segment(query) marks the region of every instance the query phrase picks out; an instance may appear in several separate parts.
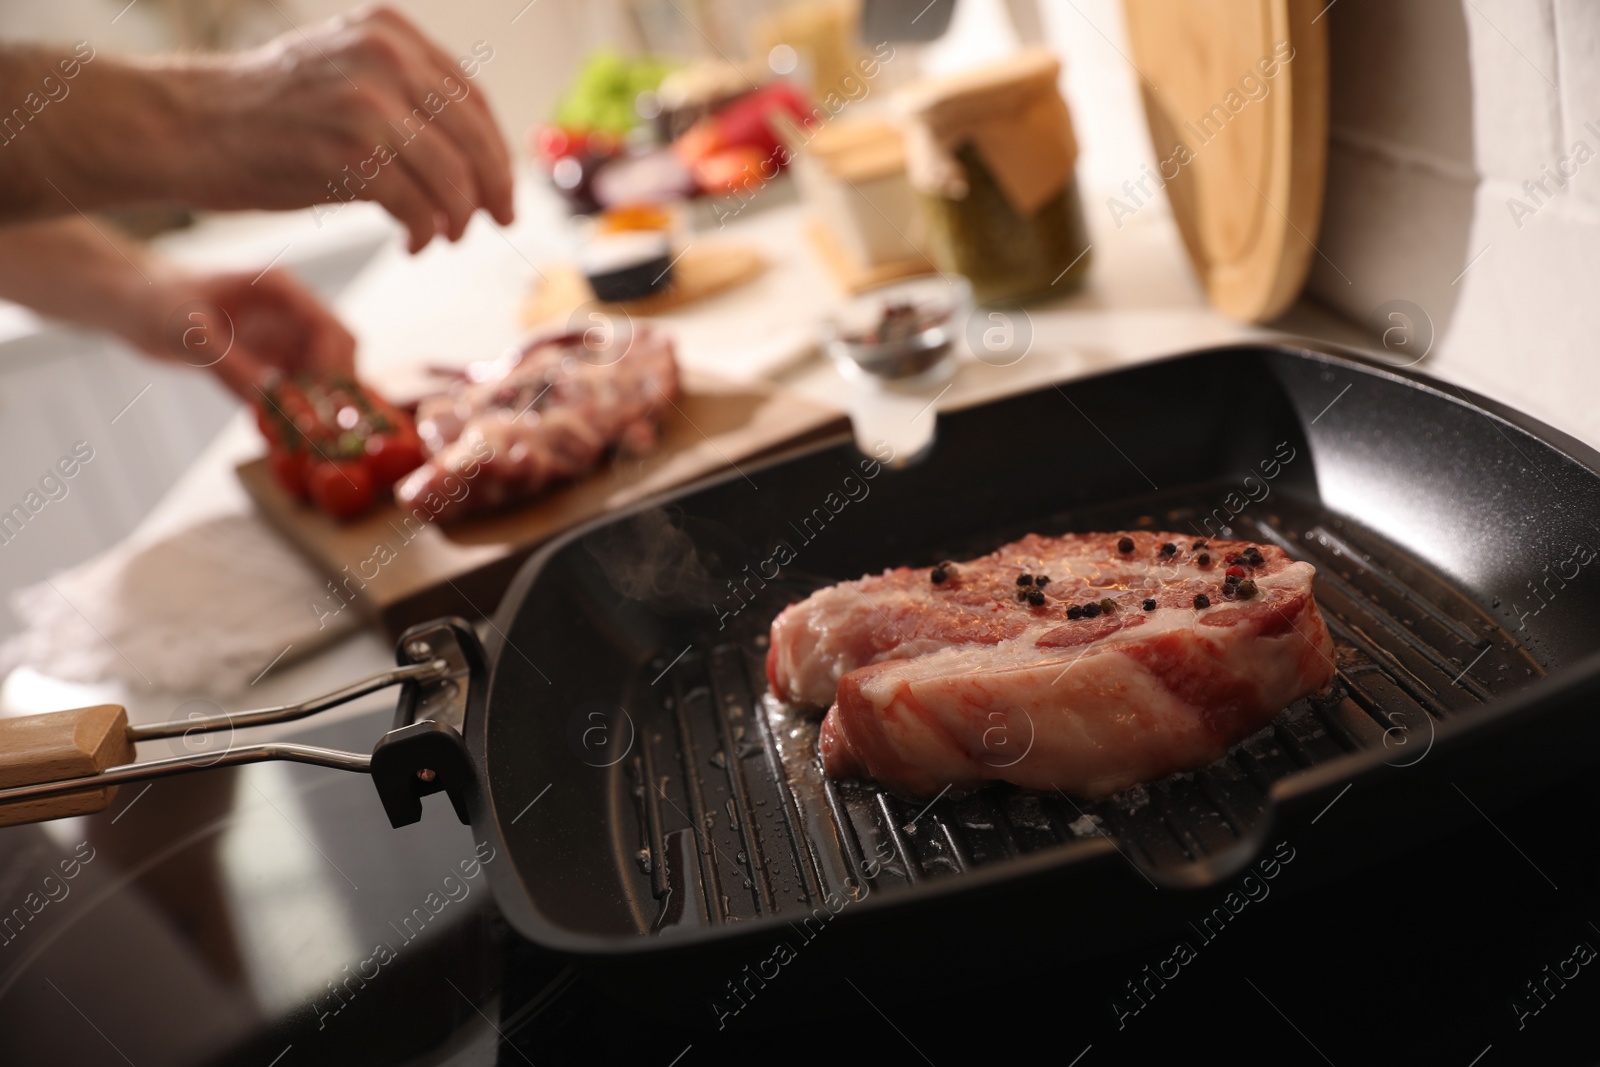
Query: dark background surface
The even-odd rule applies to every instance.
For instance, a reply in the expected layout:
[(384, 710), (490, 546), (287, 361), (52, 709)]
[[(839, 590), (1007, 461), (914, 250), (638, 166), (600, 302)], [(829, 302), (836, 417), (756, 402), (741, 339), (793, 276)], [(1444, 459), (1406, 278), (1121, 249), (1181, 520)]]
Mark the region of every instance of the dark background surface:
[[(1592, 1010), (1600, 990), (1600, 958), (1584, 967), (1520, 1025), (1512, 1001), (1538, 1006), (1523, 986), (1570, 957), (1579, 942), (1599, 948), (1595, 827), (1600, 815), (1595, 776), (1575, 778), (1403, 857), (1315, 888), (1297, 886), (1295, 864), (1284, 866), (1268, 898), (1248, 906), (1211, 940), (1180, 933), (1086, 960), (1072, 951), (1073, 932), (1098, 920), (1063, 895), (1059, 928), (1038, 930), (1040, 940), (1060, 943), (1059, 966), (1040, 974), (1014, 974), (1007, 945), (996, 944), (988, 970), (916, 984), (884, 981), (870, 958), (810, 971), (785, 969), (760, 995), (781, 1003), (785, 1021), (772, 1028), (717, 1031), (715, 1014), (669, 1020), (618, 1002), (562, 960), (521, 941), (497, 918), (481, 875), (410, 942), (390, 926), (424, 900), (475, 845), (437, 797), (419, 826), (392, 831), (365, 777), (309, 768), (221, 770), (157, 783), (143, 799), (126, 789), (105, 814), (85, 820), (0, 831), (0, 883), (9, 909), (82, 839), (97, 850), (69, 889), (0, 949), (0, 1046), (5, 1064), (520, 1064), (804, 1062), (947, 1063), (1037, 1058), (1060, 1064), (1141, 1063), (1159, 1056), (1231, 1055), (1268, 1063), (1578, 1064), (1600, 1060)], [(247, 943), (291, 941), (325, 920), (315, 900), (329, 900), (359, 944), (384, 939), (399, 951), (339, 1014), (318, 1018), (333, 1002), (265, 997), (254, 991), (267, 982)], [(1124, 986), (1169, 956), (1186, 939), (1196, 956), (1120, 1025), (1113, 1001), (1135, 1007)], [(295, 887), (256, 884), (302, 831), (322, 856)], [(357, 746), (386, 726), (386, 710), (310, 733), (313, 742)], [(860, 1010), (823, 1018), (813, 1011), (812, 982), (852, 987)], [(308, 959), (307, 988), (344, 976)], [(936, 950), (942, 931), (933, 924), (908, 951)], [(1319, 847), (1314, 835), (1290, 843), (1303, 856)], [(271, 831), (271, 819), (297, 823), (283, 836)], [(261, 907), (271, 897), (305, 906)], [(1342, 817), (1336, 803), (1317, 826)]]
[[(1524, 985), (1572, 956), (1579, 942), (1600, 950), (1595, 829), (1600, 812), (1596, 777), (1587, 776), (1556, 787), (1479, 825), (1368, 872), (1309, 891), (1295, 892), (1293, 864), (1277, 878), (1275, 896), (1247, 907), (1210, 943), (1193, 934), (1156, 941), (1088, 961), (1063, 953), (1059, 970), (1031, 977), (1008, 976), (1005, 946), (996, 946), (992, 983), (959, 990), (880, 988), (864, 959), (853, 978), (863, 997), (860, 1013), (833, 1020), (815, 1020), (797, 1000), (793, 1024), (745, 1035), (646, 1024), (616, 1026), (616, 1009), (580, 981), (566, 994), (561, 1019), (532, 1020), (510, 1031), (516, 1046), (535, 1063), (634, 1062), (666, 1064), (690, 1045), (682, 1064), (744, 1062), (755, 1044), (776, 1062), (956, 1063), (1035, 1058), (1062, 1064), (1146, 1063), (1158, 1057), (1238, 1056), (1242, 1062), (1289, 1064), (1588, 1064), (1600, 1061), (1594, 1006), (1600, 998), (1600, 955), (1546, 1000), (1546, 1008), (1519, 1021), (1512, 1001), (1536, 1008)], [(1123, 986), (1170, 955), (1178, 939), (1196, 948), (1195, 958), (1119, 1027), (1114, 1001), (1134, 1006)], [(1095, 922), (1063, 899), (1063, 925)], [(785, 996), (776, 984), (762, 995)], [(501, 1063), (523, 1062), (508, 1052)]]

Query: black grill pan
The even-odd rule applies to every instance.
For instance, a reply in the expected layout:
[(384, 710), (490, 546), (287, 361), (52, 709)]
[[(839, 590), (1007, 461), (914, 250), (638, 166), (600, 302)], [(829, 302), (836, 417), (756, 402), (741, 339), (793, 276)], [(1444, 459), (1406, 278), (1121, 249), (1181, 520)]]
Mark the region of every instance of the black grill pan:
[[(869, 971), (877, 996), (915, 998), (950, 985), (1067, 966), (1189, 926), (1197, 937), (1270, 889), (1281, 898), (1439, 838), (1600, 761), (1600, 534), (1600, 454), (1484, 398), (1339, 352), (1259, 344), (1204, 351), (939, 416), (937, 442), (908, 465), (863, 456), (848, 438), (823, 442), (593, 524), (552, 543), (524, 566), (489, 626), (488, 655), (459, 619), (426, 624), (401, 637), (397, 667), (299, 705), (128, 727), (119, 708), (99, 707), (6, 724), (21, 746), (0, 754), (0, 824), (105, 807), (111, 786), (216, 766), (280, 758), (370, 774), (395, 827), (421, 819), (425, 795), (443, 791), (495, 860), (484, 865), (506, 917), (529, 941), (571, 956), (601, 985), (678, 1020), (721, 1028), (859, 1006), (851, 975)], [(1316, 593), (1337, 644), (1337, 680), (1328, 693), (1298, 702), (1216, 764), (1094, 802), (1002, 786), (913, 804), (866, 785), (825, 780), (815, 751), (821, 709), (788, 708), (765, 697), (765, 635), (780, 608), (822, 585), (892, 566), (975, 556), (1022, 535), (1142, 526), (1267, 541), (1317, 565)], [(275, 741), (137, 763), (117, 763), (137, 741), (293, 720), (388, 685), (403, 684), (395, 726), (366, 754)]]
[[(1288, 849), (1303, 886), (1413, 847), (1592, 762), (1600, 753), (1591, 707), (1600, 682), (1600, 564), (1588, 562), (1600, 511), (1600, 456), (1576, 441), (1483, 398), (1343, 353), (1279, 345), (1208, 350), (940, 416), (937, 443), (915, 463), (864, 478), (863, 457), (847, 439), (825, 443), (571, 534), (531, 559), (507, 594), (491, 633), (493, 671), (486, 713), (469, 725), (469, 746), (483, 776), (475, 822), (491, 827), (514, 861), (491, 872), (511, 922), (532, 941), (586, 958), (593, 971), (716, 1025), (786, 1005), (811, 971), (848, 998), (835, 968), (898, 969), (918, 984), (975, 966), (1059, 964), (1156, 934), (1200, 912), (1252, 864)], [(777, 610), (820, 585), (892, 566), (979, 554), (1019, 535), (1145, 526), (1268, 541), (1318, 566), (1317, 596), (1334, 633), (1340, 669), (1331, 695), (1298, 703), (1216, 765), (1096, 802), (999, 786), (922, 807), (863, 785), (824, 780), (815, 753), (819, 714), (763, 700), (766, 631)], [(795, 559), (774, 575), (776, 544), (791, 547)], [(774, 970), (788, 991), (764, 992)]]

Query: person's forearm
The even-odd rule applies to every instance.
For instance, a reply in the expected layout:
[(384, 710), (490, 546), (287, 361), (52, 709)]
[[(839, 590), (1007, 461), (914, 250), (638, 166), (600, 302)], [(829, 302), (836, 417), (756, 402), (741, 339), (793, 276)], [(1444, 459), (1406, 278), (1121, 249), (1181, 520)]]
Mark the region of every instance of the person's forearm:
[(106, 224), (75, 216), (71, 218), (29, 223), (0, 228), (0, 297), (23, 305), (43, 315), (82, 326), (111, 332), (146, 350), (160, 343), (159, 324), (131, 315), (130, 310), (148, 305), (169, 268), (149, 256), (145, 249)]
[(75, 46), (47, 47), (32, 46), (0, 48), (0, 224), (131, 204), (194, 201), (194, 111), (189, 83), (195, 76), (182, 64), (139, 64), (100, 54), (83, 42)]
[(308, 29), (295, 29), (254, 49), (231, 55), (132, 61), (97, 54), (86, 42), (68, 48), (0, 47), (0, 225), (133, 204), (164, 203), (211, 209), (291, 209), (363, 199), (379, 202), (407, 227), (413, 252), (440, 234), (459, 240), (475, 211), (486, 208), (502, 225), (513, 220), (510, 156), (485, 100), (472, 81), (494, 50), (480, 41), (469, 56), (454, 60), (395, 10), (377, 5)]
[(193, 271), (154, 255), (102, 221), (76, 217), (0, 227), (0, 295), (50, 317), (115, 334), (146, 355), (210, 371), (228, 388), (246, 401), (259, 397), (258, 386), (270, 377), (281, 373), (346, 376), (354, 374), (355, 339), (311, 291), (282, 268), (234, 271)]

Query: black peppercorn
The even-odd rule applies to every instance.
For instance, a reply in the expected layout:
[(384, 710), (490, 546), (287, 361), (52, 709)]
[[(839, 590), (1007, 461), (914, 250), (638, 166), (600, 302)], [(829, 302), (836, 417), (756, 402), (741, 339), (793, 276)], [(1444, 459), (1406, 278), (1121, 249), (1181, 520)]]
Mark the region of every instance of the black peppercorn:
[(941, 567), (935, 567), (930, 574), (930, 579), (933, 584), (942, 584), (947, 580), (948, 576), (947, 572)]
[(1024, 602), (1028, 594), (1020, 589), (1015, 592), (1015, 600), (1019, 603)]
[(1098, 602), (1099, 607), (1104, 614), (1112, 614), (1116, 609), (1116, 604), (1111, 598), (1107, 597)]
[(1071, 605), (1067, 611), (1067, 617), (1071, 620), (1076, 620), (1082, 618), (1084, 613), (1082, 607), (1075, 605)]
[(1148, 598), (1143, 601), (1142, 608), (1146, 611), (1152, 611), (1156, 609), (1157, 605), (1157, 601), (1153, 598)]
[(1026, 594), (1027, 600), (1030, 605), (1034, 607), (1038, 607), (1043, 606), (1046, 602), (1046, 598), (1044, 594), (1037, 589), (1033, 589)]
[(1133, 540), (1129, 537), (1124, 536), (1120, 538), (1117, 544), (1117, 548), (1120, 553), (1127, 554), (1132, 552), (1135, 546)]
[(1259, 566), (1264, 562), (1264, 558), (1259, 550), (1254, 546), (1249, 546), (1242, 554), (1242, 558), (1244, 562), (1251, 566)]
[(1196, 557), (1196, 563), (1202, 568), (1210, 566), (1211, 558), (1208, 553), (1202, 552)]
[(1034, 579), (1030, 574), (1025, 573), (1018, 576), (1016, 580), (1016, 585), (1023, 587), (1032, 587)]
[(1083, 614), (1085, 617), (1092, 618), (1098, 617), (1101, 613), (1101, 608), (1099, 604), (1095, 603), (1091, 603), (1083, 606)]
[(1203, 609), (1210, 606), (1210, 601), (1208, 596), (1202, 593), (1195, 596), (1193, 602), (1195, 609)]
[(1233, 594), (1242, 599), (1249, 599), (1258, 594), (1258, 588), (1256, 584), (1253, 580), (1247, 579), (1239, 583)]
[(1172, 556), (1177, 552), (1177, 548), (1175, 544), (1169, 542), (1161, 544), (1160, 553), (1164, 556)]
[(1042, 588), (1048, 585), (1050, 581), (1049, 575), (1037, 575), (1034, 579), (1035, 587)]
[(1203, 540), (1198, 540), (1193, 543), (1191, 547), (1192, 550), (1197, 550), (1209, 547), (1207, 542)]

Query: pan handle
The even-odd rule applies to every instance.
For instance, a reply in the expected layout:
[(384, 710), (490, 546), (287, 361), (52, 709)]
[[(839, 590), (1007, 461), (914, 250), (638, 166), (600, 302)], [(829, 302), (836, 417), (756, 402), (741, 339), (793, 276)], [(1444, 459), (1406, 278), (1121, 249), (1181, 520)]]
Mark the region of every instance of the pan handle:
[(124, 707), (103, 705), (0, 720), (0, 826), (96, 813), (108, 807), (119, 785), (223, 766), (280, 760), (360, 772), (372, 772), (376, 756), (308, 745), (282, 742), (227, 747), (221, 754), (197, 753), (135, 763), (134, 746), (140, 741), (297, 720), (398, 683), (404, 685), (400, 705), (434, 708), (441, 694), (467, 690), (470, 673), (463, 654), (449, 655), (413, 655), (398, 665), (326, 694), (298, 703), (248, 711), (129, 726)]
[(100, 705), (0, 721), (0, 797), (17, 792), (16, 788), (92, 776), (99, 788), (34, 796), (0, 806), (0, 826), (103, 811), (115, 794), (115, 785), (97, 778), (107, 768), (131, 762), (134, 748), (127, 734), (126, 710), (116, 705)]

